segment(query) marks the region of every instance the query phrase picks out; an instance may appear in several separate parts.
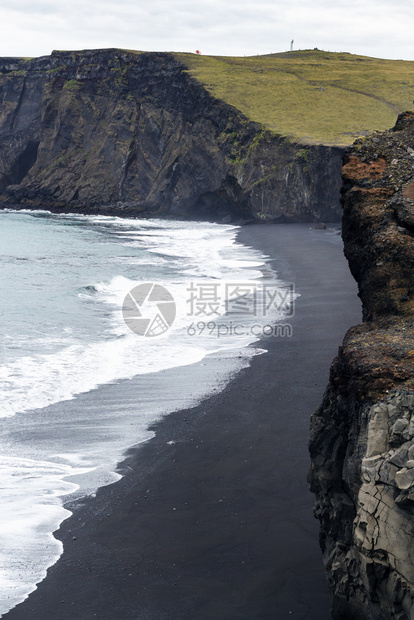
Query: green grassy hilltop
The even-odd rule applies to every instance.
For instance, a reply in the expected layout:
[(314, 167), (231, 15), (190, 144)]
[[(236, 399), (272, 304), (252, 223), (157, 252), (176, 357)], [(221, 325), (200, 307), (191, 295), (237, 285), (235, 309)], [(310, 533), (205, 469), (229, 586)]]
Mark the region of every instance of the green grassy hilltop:
[(414, 108), (414, 61), (385, 60), (343, 53), (334, 53), (315, 50), (309, 50), (250, 57), (216, 57), (182, 53), (174, 55), (186, 65), (191, 75), (202, 83), (212, 94), (239, 109), (249, 118), (262, 124), (275, 132), (305, 143), (318, 143), (330, 145), (349, 145), (359, 136), (368, 134), (376, 130), (384, 130), (393, 126), (398, 113)]

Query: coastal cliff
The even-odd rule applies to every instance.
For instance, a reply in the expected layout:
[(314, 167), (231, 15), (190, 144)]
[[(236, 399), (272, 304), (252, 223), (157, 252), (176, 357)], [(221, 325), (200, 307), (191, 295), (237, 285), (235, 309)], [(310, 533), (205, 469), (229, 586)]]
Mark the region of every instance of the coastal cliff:
[(134, 216), (152, 216), (235, 221), (239, 220), (290, 221), (337, 221), (340, 216), (339, 192), (342, 151), (339, 147), (297, 144), (249, 120), (238, 110), (210, 94), (202, 84), (189, 75), (186, 65), (171, 53), (137, 53), (112, 49), (75, 52), (54, 52), (49, 56), (33, 59), (0, 58), (0, 203), (3, 207), (44, 208), (54, 211), (93, 212)]
[(345, 620), (413, 620), (414, 614), (414, 342), (414, 113), (406, 113), (400, 116), (393, 130), (356, 141), (346, 154), (343, 169), (343, 236), (345, 252), (352, 273), (357, 281), (363, 306), (363, 323), (349, 330), (331, 367), (330, 380), (321, 405), (312, 417), (310, 447), (312, 463), (309, 478), (316, 500), (315, 515), (320, 521), (320, 541), (331, 594), (333, 618)]

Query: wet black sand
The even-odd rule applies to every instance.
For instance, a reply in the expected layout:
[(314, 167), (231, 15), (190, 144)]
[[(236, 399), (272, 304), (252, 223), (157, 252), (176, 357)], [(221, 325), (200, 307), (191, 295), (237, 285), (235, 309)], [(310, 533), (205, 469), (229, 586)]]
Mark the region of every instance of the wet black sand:
[[(162, 620), (220, 620), (287, 619), (326, 620), (330, 617), (328, 596), (318, 543), (318, 526), (312, 514), (313, 499), (306, 482), (309, 459), (307, 449), (309, 417), (320, 401), (328, 380), (329, 367), (347, 328), (360, 321), (360, 306), (355, 286), (343, 257), (340, 237), (332, 231), (310, 230), (309, 225), (255, 226), (243, 228), (239, 238), (275, 257), (279, 277), (295, 283), (298, 292), (292, 337), (266, 339), (267, 354), (258, 356), (223, 391), (190, 410), (173, 413), (155, 426), (156, 437), (131, 452), (123, 465), (125, 476), (117, 483), (100, 490), (97, 495), (72, 508), (75, 514), (63, 524), (56, 536), (64, 541), (64, 553), (32, 596), (3, 617), (9, 620)], [(187, 380), (193, 380), (190, 367)]]

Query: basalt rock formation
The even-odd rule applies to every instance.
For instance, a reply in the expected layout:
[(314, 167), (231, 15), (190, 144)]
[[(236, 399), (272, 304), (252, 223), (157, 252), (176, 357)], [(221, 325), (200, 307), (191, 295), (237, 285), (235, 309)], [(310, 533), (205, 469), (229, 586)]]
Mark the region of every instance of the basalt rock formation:
[(253, 219), (277, 221), (337, 221), (340, 216), (339, 192), (342, 150), (334, 147), (297, 145), (250, 121), (236, 109), (215, 98), (197, 81), (190, 76), (185, 65), (170, 53), (136, 53), (112, 49), (75, 52), (54, 52), (49, 56), (33, 59), (1, 58), (0, 66), (0, 204), (4, 206), (107, 213), (122, 215), (175, 217), (222, 220)]
[(363, 323), (349, 330), (331, 368), (330, 381), (321, 406), (312, 417), (310, 449), (312, 464), (309, 476), (312, 490), (316, 495), (315, 514), (320, 521), (320, 539), (332, 600), (332, 611), (334, 619), (353, 620), (412, 620), (414, 616), (414, 248), (414, 113), (406, 113), (400, 116), (394, 130), (356, 141), (345, 156), (343, 170), (343, 234), (345, 253), (358, 284), (363, 307)]

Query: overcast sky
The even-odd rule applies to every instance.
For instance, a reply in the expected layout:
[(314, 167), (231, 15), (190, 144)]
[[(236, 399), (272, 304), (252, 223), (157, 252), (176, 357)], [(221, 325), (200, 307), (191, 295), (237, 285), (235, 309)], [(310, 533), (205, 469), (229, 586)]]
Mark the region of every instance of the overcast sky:
[(296, 49), (316, 48), (332, 51), (344, 51), (385, 58), (414, 60), (414, 2), (407, 0), (283, 0), (117, 0), (0, 0), (0, 56), (37, 56), (50, 54), (53, 49), (68, 50), (115, 47), (149, 51), (177, 51), (196, 52), (212, 55), (253, 55), (289, 50), (292, 38)]

